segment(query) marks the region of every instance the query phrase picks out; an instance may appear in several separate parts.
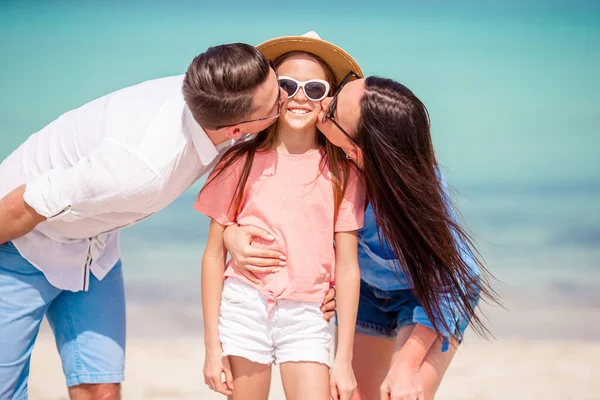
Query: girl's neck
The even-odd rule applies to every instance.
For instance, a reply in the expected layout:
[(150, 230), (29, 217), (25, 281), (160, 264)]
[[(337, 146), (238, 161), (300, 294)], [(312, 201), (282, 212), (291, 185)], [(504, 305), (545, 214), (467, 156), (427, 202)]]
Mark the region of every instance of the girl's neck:
[(301, 130), (293, 129), (280, 123), (277, 129), (277, 136), (273, 146), (275, 150), (291, 154), (302, 154), (318, 148), (317, 139), (317, 132), (316, 127)]

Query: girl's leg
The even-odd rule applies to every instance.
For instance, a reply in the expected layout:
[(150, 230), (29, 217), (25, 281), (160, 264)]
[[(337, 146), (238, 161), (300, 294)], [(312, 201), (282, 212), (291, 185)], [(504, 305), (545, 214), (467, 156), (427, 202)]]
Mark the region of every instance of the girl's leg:
[(233, 356), (229, 356), (230, 365), (233, 377), (233, 396), (228, 396), (228, 400), (268, 400), (271, 378), (271, 365), (261, 364), (253, 362), (241, 357)]
[(280, 367), (282, 382), (287, 400), (304, 400), (308, 399), (315, 400), (330, 400), (329, 379), (329, 369), (327, 365), (314, 362), (287, 362), (281, 364)]

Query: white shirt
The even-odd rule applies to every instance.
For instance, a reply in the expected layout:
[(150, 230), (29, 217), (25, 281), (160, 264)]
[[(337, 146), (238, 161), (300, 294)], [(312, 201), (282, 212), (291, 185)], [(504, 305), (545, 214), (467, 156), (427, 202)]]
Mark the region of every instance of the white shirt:
[(119, 230), (135, 223), (166, 207), (194, 183), (201, 175), (208, 173), (232, 141), (226, 142), (216, 147), (193, 118), (183, 99), (182, 90), (183, 75), (149, 81), (112, 93), (66, 113), (32, 136), (0, 164), (0, 198), (22, 184), (26, 184), (25, 202), (47, 219), (27, 234), (12, 241), (24, 258), (44, 273), (50, 283), (59, 288), (74, 291), (87, 290), (90, 270), (99, 280), (103, 278), (120, 258)]

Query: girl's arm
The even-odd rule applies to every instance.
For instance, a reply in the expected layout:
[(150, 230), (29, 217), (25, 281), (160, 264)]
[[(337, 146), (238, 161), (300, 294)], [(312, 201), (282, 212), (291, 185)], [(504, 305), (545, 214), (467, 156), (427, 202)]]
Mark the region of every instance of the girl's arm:
[(223, 243), (223, 235), (224, 227), (211, 218), (207, 243), (203, 254), (201, 279), (202, 285), (201, 289), (204, 326), (204, 338), (206, 350), (213, 349), (221, 346), (218, 333), (218, 327), (220, 311), (220, 305), (223, 283), (223, 276), (225, 268), (225, 260), (226, 255)]
[(360, 273), (358, 263), (358, 246), (357, 231), (341, 232), (335, 234), (336, 248), (336, 267), (335, 271), (336, 297), (338, 321), (338, 337), (336, 355), (331, 377), (332, 398), (351, 398), (356, 387), (356, 381), (352, 369), (352, 363), (354, 336), (360, 290)]
[[(226, 395), (232, 395), (232, 378), (228, 365), (224, 365), (221, 357), (222, 349), (218, 331), (221, 298), (223, 286), (223, 277), (225, 268), (226, 252), (223, 242), (223, 236), (224, 226), (211, 219), (208, 238), (202, 261), (202, 270), (201, 281), (205, 350), (206, 350), (204, 371), (205, 381), (212, 389)], [(226, 384), (221, 383), (221, 375), (224, 371), (226, 375)]]
[(336, 357), (346, 361), (352, 361), (352, 353), (356, 320), (360, 290), (360, 273), (358, 263), (358, 250), (357, 231), (352, 232), (341, 232), (335, 234), (336, 246), (336, 268), (335, 272), (336, 296), (338, 319), (338, 340)]

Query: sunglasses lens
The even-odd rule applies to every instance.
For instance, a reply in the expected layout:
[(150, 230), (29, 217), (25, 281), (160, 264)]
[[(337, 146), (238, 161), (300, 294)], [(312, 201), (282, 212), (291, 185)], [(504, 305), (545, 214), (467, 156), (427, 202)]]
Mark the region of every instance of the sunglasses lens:
[(294, 95), (298, 88), (298, 87), (297, 83), (289, 79), (280, 79), (279, 82), (280, 87), (287, 93), (290, 97)]
[(317, 101), (323, 99), (327, 93), (327, 88), (325, 84), (321, 82), (309, 82), (305, 84), (304, 89), (306, 96), (313, 101)]

